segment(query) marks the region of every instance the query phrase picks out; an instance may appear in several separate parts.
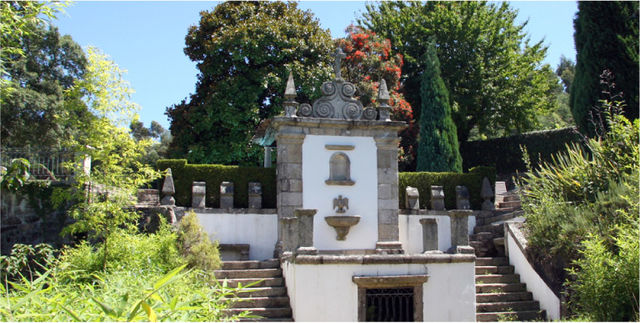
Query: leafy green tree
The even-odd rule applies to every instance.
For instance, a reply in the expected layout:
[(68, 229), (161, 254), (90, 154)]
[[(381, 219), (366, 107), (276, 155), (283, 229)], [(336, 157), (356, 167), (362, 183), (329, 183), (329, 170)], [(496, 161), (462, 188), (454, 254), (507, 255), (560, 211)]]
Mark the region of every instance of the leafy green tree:
[(421, 75), (424, 68), (421, 58), (426, 51), (431, 36), (435, 40), (444, 84), (449, 91), (452, 110), (452, 117), (457, 127), (458, 139), (462, 142), (467, 141), (472, 129), (476, 128), (479, 134), (491, 137), (534, 129), (537, 125), (536, 114), (551, 107), (547, 92), (552, 85), (541, 68), (541, 63), (546, 53), (546, 47), (540, 42), (531, 45), (524, 30), (525, 24), (517, 24), (515, 20), (517, 12), (509, 7), (506, 2), (501, 4), (482, 2), (448, 2), (428, 1), (424, 2), (383, 2), (378, 5), (367, 5), (367, 10), (358, 22), (380, 35), (390, 39), (394, 52), (404, 55), (406, 75), (402, 79), (405, 97), (413, 107), (421, 107), (420, 89)]
[(103, 248), (103, 266), (106, 267), (110, 242), (109, 237), (119, 228), (133, 225), (139, 216), (134, 211), (126, 206), (133, 206), (136, 189), (160, 176), (152, 167), (141, 162), (147, 148), (152, 142), (148, 139), (137, 141), (132, 138), (126, 126), (136, 117), (137, 105), (129, 100), (132, 90), (123, 78), (123, 71), (104, 54), (94, 48), (89, 48), (87, 70), (82, 80), (77, 80), (69, 91), (71, 96), (78, 99), (75, 103), (87, 107), (93, 116), (89, 123), (85, 124), (82, 131), (65, 143), (68, 148), (82, 155), (89, 155), (92, 159), (91, 173), (84, 173), (81, 168), (76, 170), (76, 187), (56, 192), (56, 202), (60, 203), (70, 200), (76, 202), (68, 213), (77, 221), (66, 227), (63, 232), (72, 234), (81, 233), (88, 233), (90, 238), (101, 240)]
[(440, 75), (440, 66), (436, 52), (435, 43), (431, 43), (427, 48), (423, 61), (424, 70), (422, 75), (421, 92), (421, 98), (422, 110), (420, 120), (420, 135), (418, 141), (418, 150), (417, 171), (444, 172), (452, 171), (457, 172), (462, 172), (462, 160), (460, 154), (455, 125), (451, 117), (451, 109), (449, 103), (449, 94)]
[(281, 104), (289, 71), (293, 72), (298, 90), (297, 102), (308, 102), (318, 97), (321, 83), (329, 79), (332, 47), (330, 34), (321, 28), (310, 12), (298, 9), (296, 3), (270, 2), (225, 2), (216, 6), (212, 11), (202, 12), (199, 25), (191, 27), (186, 37), (185, 53), (198, 64), (199, 74), (195, 92), (190, 98), (168, 108), (166, 112), (171, 122), (170, 130), (173, 136), (171, 150), (174, 157), (186, 157), (190, 162), (236, 164), (259, 164), (261, 153), (259, 147), (253, 146), (250, 141), (254, 131), (260, 121), (278, 114), (282, 109)]
[(639, 4), (635, 1), (587, 2), (582, 0), (578, 4), (578, 12), (574, 22), (575, 31), (574, 35), (577, 58), (575, 70), (575, 77), (571, 90), (570, 106), (577, 126), (584, 133), (588, 135), (594, 135), (596, 131), (594, 124), (600, 117), (599, 101), (607, 96), (600, 91), (600, 76), (604, 70), (609, 70), (615, 77), (616, 86), (623, 92), (623, 97), (627, 104), (624, 114), (630, 120), (638, 119), (638, 97), (639, 63), (638, 57), (639, 47), (638, 20)]
[[(74, 130), (65, 122), (67, 113), (65, 103), (65, 91), (71, 88), (76, 80), (81, 79), (85, 72), (87, 62), (82, 48), (67, 35), (61, 36), (56, 28), (39, 23), (31, 26), (29, 32), (19, 39), (19, 47), (13, 48), (12, 53), (3, 54), (3, 69), (6, 74), (3, 78), (2, 103), (2, 114), (1, 133), (3, 146), (18, 147), (32, 146), (47, 147), (56, 147), (74, 134)], [(81, 116), (87, 115), (81, 111), (74, 111)], [(3, 9), (8, 4), (2, 3)]]
[(137, 120), (133, 120), (130, 125), (131, 134), (136, 141), (147, 140), (152, 140), (153, 144), (147, 148), (147, 151), (142, 160), (144, 164), (155, 165), (156, 161), (159, 159), (168, 157), (168, 151), (172, 138), (170, 132), (165, 129), (162, 125), (155, 121), (152, 121), (150, 127), (146, 128), (143, 123)]
[(574, 62), (563, 55), (560, 58), (560, 62), (558, 66), (555, 71), (556, 75), (561, 79), (563, 86), (564, 91), (569, 94), (574, 79), (575, 73), (575, 62)]

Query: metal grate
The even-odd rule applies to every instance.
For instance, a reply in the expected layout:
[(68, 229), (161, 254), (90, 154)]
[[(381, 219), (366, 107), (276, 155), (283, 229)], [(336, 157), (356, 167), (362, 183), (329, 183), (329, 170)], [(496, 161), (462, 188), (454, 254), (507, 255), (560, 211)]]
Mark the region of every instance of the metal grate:
[(366, 321), (414, 321), (414, 292), (413, 288), (390, 288), (386, 289), (366, 289)]

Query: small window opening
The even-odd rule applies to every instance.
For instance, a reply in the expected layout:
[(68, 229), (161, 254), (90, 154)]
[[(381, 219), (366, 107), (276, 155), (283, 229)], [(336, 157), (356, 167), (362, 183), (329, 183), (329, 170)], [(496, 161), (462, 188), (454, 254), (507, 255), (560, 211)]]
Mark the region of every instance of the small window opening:
[(382, 288), (380, 289), (366, 289), (366, 321), (414, 321), (414, 288)]

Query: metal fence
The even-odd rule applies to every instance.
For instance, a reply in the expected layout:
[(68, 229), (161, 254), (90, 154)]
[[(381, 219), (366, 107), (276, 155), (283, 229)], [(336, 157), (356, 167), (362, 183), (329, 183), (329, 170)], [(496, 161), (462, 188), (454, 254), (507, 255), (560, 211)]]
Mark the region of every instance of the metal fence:
[(64, 150), (48, 150), (34, 149), (0, 148), (0, 166), (8, 167), (13, 159), (19, 158), (23, 158), (29, 161), (30, 165), (29, 171), (32, 177), (39, 179), (45, 179), (63, 181), (69, 180), (73, 174), (72, 170), (64, 168), (64, 164), (74, 160), (74, 156), (72, 152)]

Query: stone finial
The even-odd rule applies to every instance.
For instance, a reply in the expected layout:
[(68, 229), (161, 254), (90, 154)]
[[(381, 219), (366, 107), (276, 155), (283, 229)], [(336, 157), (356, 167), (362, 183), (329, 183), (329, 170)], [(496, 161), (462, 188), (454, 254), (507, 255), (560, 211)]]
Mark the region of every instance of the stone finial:
[(192, 207), (195, 208), (204, 208), (206, 205), (206, 182), (200, 182), (194, 181), (192, 185)]
[(466, 210), (470, 209), (469, 194), (468, 189), (464, 186), (456, 186), (456, 209), (462, 210)]
[(379, 119), (383, 121), (391, 121), (390, 116), (391, 108), (388, 103), (390, 99), (390, 96), (387, 87), (386, 81), (383, 79), (380, 80), (379, 90), (377, 99), (379, 103), (378, 109), (379, 111)]
[(445, 194), (444, 196), (443, 186), (431, 186), (431, 209), (434, 210), (445, 210), (445, 204), (444, 200)]
[(162, 188), (162, 193), (163, 197), (160, 203), (162, 205), (175, 205), (175, 199), (173, 196), (175, 193), (175, 188), (171, 168), (167, 168), (166, 173)]
[(342, 80), (341, 73), (341, 60), (345, 58), (346, 56), (345, 54), (339, 46), (335, 51), (334, 55), (335, 59), (333, 69), (334, 67), (335, 79), (338, 80)]
[(248, 185), (248, 204), (249, 208), (258, 209), (262, 208), (262, 194), (261, 183), (259, 182), (249, 182)]
[(419, 192), (417, 188), (409, 186), (407, 186), (405, 192), (405, 208), (408, 209), (419, 210)]
[(293, 76), (290, 71), (288, 78), (284, 95), (285, 99), (284, 105), (285, 113), (285, 117), (296, 117), (296, 112), (298, 104), (295, 100), (296, 95), (296, 91)]
[(484, 201), (482, 205), (482, 210), (485, 210), (490, 211), (496, 209), (492, 201), (491, 203), (491, 198), (495, 196), (494, 195), (492, 188), (491, 190), (491, 185), (488, 178), (484, 176), (481, 191), (481, 197), (482, 197)]
[(292, 73), (290, 72), (288, 76), (288, 78), (284, 95), (285, 99), (290, 100), (294, 100), (297, 94), (296, 95), (296, 90)]
[(229, 209), (233, 208), (234, 186), (233, 182), (223, 181), (220, 185), (220, 208)]

